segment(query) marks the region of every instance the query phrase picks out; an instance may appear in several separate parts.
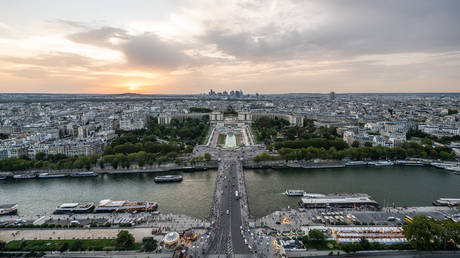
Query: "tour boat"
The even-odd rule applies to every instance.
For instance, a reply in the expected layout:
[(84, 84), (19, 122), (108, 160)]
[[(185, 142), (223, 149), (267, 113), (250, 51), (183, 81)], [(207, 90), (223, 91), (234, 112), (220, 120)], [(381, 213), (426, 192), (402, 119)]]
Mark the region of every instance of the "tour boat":
[(94, 211), (95, 206), (93, 202), (85, 202), (81, 203), (64, 203), (60, 205), (55, 209), (54, 214), (77, 214), (90, 213)]
[(154, 182), (156, 183), (173, 182), (179, 182), (183, 180), (182, 176), (178, 175), (167, 175), (163, 176), (158, 176), (154, 178)]
[(303, 196), (305, 192), (304, 190), (286, 190), (285, 193), (288, 196)]

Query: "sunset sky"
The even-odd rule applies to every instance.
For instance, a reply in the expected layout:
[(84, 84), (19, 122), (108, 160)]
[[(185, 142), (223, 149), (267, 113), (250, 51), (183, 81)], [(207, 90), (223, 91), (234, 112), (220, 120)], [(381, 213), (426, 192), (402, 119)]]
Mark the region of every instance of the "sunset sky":
[(1, 0), (0, 5), (0, 93), (22, 92), (33, 93), (124, 93), (128, 92), (162, 94), (202, 93), (213, 89), (217, 91), (239, 89), (249, 93), (338, 92), (460, 92), (460, 0), (389, 0), (381, 1), (359, 0), (343, 1), (339, 0), (221, 1), (203, 0), (153, 1), (141, 0), (120, 1), (110, 0), (66, 0)]

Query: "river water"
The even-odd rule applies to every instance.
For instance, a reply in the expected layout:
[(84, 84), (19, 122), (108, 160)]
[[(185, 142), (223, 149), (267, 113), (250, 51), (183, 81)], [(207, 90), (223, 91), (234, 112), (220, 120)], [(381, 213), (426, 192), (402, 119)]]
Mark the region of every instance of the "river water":
[(256, 217), (263, 216), (281, 208), (296, 207), (300, 197), (288, 197), (283, 193), (287, 189), (298, 189), (313, 193), (367, 193), (382, 206), (386, 204), (400, 206), (431, 206), (433, 201), (443, 197), (460, 198), (460, 176), (447, 171), (430, 167), (406, 167), (395, 166), (391, 167), (356, 167), (321, 169), (312, 169), (246, 170), (246, 179), (248, 199), (251, 214)]
[(166, 173), (170, 174), (179, 174), (183, 176), (183, 181), (179, 183), (166, 183), (158, 184), (154, 182), (154, 177), (165, 173), (123, 174), (101, 175), (97, 177), (77, 178), (42, 179), (0, 180), (0, 204), (13, 203), (18, 203), (20, 215), (44, 215), (52, 213), (57, 205), (67, 202), (75, 202), (92, 201), (96, 203), (104, 199), (118, 200), (145, 201), (149, 200), (157, 202), (162, 213), (182, 213), (201, 218), (208, 216), (215, 186), (216, 175), (215, 171), (202, 171), (191, 173)]
[[(250, 210), (251, 214), (256, 217), (261, 217), (271, 212), (288, 206), (296, 207), (299, 197), (287, 197), (282, 193), (287, 189), (299, 189), (315, 193), (352, 192), (360, 192), (369, 194), (383, 206), (384, 201), (390, 204), (394, 202), (397, 206), (410, 206), (431, 205), (432, 201), (442, 197), (451, 197), (460, 198), (460, 176), (446, 171), (429, 167), (365, 167), (322, 169), (289, 169), (245, 170)], [(103, 199), (139, 201), (150, 200), (159, 202), (159, 210), (164, 213), (182, 213), (202, 218), (208, 216), (215, 186), (216, 170), (188, 173), (176, 172), (185, 178), (181, 183), (157, 184), (152, 180), (155, 176), (175, 173), (128, 174), (106, 175), (93, 178), (31, 179), (15, 180), (0, 180), (0, 204), (13, 203), (19, 203), (19, 214), (24, 215), (43, 215), (50, 214), (59, 203), (70, 202), (92, 201), (97, 202)]]

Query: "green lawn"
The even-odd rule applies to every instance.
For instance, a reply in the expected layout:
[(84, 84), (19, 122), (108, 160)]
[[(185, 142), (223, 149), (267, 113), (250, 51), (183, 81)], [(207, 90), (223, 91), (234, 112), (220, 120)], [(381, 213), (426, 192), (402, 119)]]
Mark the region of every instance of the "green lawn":
[[(85, 239), (87, 240), (23, 240), (16, 240), (8, 242), (3, 251), (59, 251), (63, 244), (68, 243), (68, 248), (70, 251), (89, 250), (101, 251), (106, 250), (117, 250), (115, 246), (115, 239), (97, 239), (91, 240)], [(130, 250), (140, 250), (142, 247), (142, 243), (135, 243), (134, 247)]]
[(225, 134), (219, 134), (218, 140), (217, 144), (222, 145), (224, 145), (225, 144), (226, 136)]

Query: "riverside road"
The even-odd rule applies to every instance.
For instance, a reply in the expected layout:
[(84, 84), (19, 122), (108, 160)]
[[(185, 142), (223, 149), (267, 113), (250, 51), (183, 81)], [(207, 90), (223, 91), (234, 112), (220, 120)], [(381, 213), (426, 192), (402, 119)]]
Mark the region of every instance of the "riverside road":
[(216, 182), (216, 189), (214, 197), (213, 206), (211, 209), (211, 219), (213, 223), (213, 229), (210, 240), (208, 254), (217, 254), (230, 256), (237, 255), (251, 254), (247, 241), (244, 236), (244, 232), (248, 231), (248, 219), (247, 200), (241, 161), (238, 157), (232, 156), (233, 152), (223, 154), (219, 167), (219, 170)]

